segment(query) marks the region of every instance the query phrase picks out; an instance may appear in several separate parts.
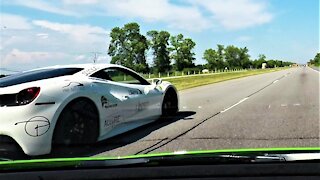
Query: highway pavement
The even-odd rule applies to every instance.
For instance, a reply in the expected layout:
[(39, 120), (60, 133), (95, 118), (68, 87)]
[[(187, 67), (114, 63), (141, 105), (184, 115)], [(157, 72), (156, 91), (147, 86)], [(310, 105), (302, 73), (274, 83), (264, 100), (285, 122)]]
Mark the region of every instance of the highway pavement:
[(104, 141), (90, 147), (85, 147), (69, 153), (63, 152), (63, 156), (116, 156), (151, 153), (191, 150), (220, 149), (249, 148), (280, 147), (316, 147), (320, 146), (319, 89), (319, 72), (308, 67), (298, 67), (275, 72), (242, 78), (194, 88), (185, 90), (179, 92), (180, 107), (180, 111), (176, 116), (166, 120), (161, 120)]

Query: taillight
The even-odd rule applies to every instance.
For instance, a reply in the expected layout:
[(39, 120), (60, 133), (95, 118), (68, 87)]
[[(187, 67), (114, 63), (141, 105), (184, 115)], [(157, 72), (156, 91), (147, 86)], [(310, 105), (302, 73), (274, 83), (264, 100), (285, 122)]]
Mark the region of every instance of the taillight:
[(25, 105), (30, 103), (39, 95), (40, 91), (40, 87), (30, 87), (32, 88), (28, 88), (21, 91), (17, 94), (16, 99), (16, 104), (19, 105)]

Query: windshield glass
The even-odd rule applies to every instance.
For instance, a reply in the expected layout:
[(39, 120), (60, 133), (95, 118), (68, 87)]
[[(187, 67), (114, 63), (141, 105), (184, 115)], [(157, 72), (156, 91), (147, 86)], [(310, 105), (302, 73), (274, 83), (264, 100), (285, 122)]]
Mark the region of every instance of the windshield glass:
[[(36, 0), (27, 1), (14, 0), (1, 2), (0, 23), (0, 159), (25, 159), (99, 157), (112, 157), (170, 152), (182, 153), (191, 151), (236, 149), (319, 147), (320, 137), (319, 108), (319, 69), (320, 63), (319, 40), (319, 0), (176, 0), (111, 0), (105, 1), (89, 0), (60, 0), (56, 1)], [(72, 75), (78, 72), (84, 75), (71, 78), (56, 78), (55, 85), (48, 78)], [(38, 82), (30, 87), (26, 82)]]

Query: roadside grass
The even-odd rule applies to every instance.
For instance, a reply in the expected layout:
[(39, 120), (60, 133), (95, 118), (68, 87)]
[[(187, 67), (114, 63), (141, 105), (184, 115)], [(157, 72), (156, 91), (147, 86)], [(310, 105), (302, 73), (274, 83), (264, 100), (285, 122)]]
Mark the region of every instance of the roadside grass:
[(283, 70), (289, 68), (277, 68), (273, 69), (266, 69), (254, 70), (250, 70), (239, 72), (229, 72), (217, 74), (213, 74), (200, 76), (194, 76), (175, 78), (171, 78), (166, 80), (166, 78), (163, 78), (163, 80), (171, 82), (178, 90), (182, 90), (191, 88), (204, 85), (220, 82), (228, 80), (240, 78), (250, 76), (267, 73)]

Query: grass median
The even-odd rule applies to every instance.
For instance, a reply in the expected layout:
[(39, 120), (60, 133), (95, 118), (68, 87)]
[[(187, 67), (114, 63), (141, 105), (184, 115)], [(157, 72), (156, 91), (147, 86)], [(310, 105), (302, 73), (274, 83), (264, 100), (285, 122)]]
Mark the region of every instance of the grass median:
[(240, 78), (255, 75), (273, 72), (283, 70), (289, 68), (276, 68), (274, 69), (268, 69), (250, 70), (239, 72), (229, 72), (213, 74), (200, 75), (196, 76), (180, 77), (167, 79), (163, 77), (163, 80), (168, 81), (175, 85), (178, 90), (182, 90), (191, 88), (204, 85), (220, 82), (228, 80)]

